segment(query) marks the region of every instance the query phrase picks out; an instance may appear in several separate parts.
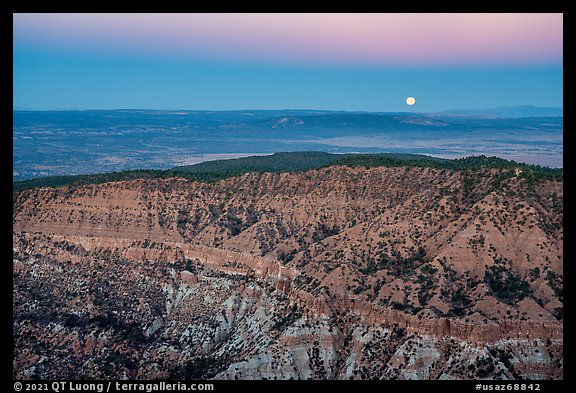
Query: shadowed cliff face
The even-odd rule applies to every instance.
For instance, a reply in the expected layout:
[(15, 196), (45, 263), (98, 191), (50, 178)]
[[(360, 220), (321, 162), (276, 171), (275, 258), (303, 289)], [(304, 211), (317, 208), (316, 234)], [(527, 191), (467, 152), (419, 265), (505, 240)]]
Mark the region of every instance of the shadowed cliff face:
[(333, 167), (294, 174), (249, 174), (212, 184), (175, 179), (130, 181), (56, 189), (33, 189), (14, 194), (14, 376), (18, 378), (189, 378), (468, 379), (563, 378), (563, 186), (560, 181), (528, 184), (513, 171), (488, 169), (453, 171), (424, 168), (361, 168)]

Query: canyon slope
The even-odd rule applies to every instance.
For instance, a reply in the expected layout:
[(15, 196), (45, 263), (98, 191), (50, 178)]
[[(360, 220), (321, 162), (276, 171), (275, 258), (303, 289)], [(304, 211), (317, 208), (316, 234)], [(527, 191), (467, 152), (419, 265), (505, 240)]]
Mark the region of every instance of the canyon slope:
[(47, 379), (154, 379), (563, 379), (563, 181), (555, 180), (530, 181), (517, 170), (481, 168), (462, 170), (416, 167), (333, 166), (301, 172), (285, 173), (249, 173), (211, 183), (175, 178), (145, 179), (24, 190), (13, 193), (13, 282), (14, 378)]

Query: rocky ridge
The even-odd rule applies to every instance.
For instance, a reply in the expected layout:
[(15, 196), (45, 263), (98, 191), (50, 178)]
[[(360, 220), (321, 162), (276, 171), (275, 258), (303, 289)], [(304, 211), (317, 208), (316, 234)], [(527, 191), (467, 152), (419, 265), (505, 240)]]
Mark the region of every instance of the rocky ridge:
[(248, 174), (214, 183), (202, 183), (177, 179), (148, 179), (53, 189), (41, 188), (14, 193), (14, 376), (18, 378), (214, 378), (237, 379), (261, 378), (398, 379), (561, 379), (563, 375), (563, 267), (562, 182), (546, 181), (530, 184), (513, 170), (483, 169), (459, 171), (424, 168), (369, 168), (332, 167), (298, 173)]

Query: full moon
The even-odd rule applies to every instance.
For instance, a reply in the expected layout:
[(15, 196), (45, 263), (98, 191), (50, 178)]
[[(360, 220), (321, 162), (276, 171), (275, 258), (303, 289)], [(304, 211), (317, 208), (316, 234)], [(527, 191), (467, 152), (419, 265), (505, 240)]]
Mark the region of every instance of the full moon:
[(414, 97), (408, 97), (406, 100), (407, 105), (411, 106), (414, 105), (416, 101)]

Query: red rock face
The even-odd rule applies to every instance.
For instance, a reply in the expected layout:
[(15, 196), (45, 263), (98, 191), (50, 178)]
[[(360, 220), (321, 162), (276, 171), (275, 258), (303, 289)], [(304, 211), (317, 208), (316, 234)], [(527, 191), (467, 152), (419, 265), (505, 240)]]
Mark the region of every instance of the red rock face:
[(426, 168), (361, 168), (333, 167), (294, 174), (249, 174), (210, 184), (174, 179), (132, 181), (51, 189), (29, 190), (14, 194), (14, 315), (15, 349), (14, 376), (20, 378), (232, 378), (427, 379), (530, 378), (562, 379), (563, 375), (563, 184), (544, 180), (532, 186), (512, 171), (492, 170), (449, 171)]

